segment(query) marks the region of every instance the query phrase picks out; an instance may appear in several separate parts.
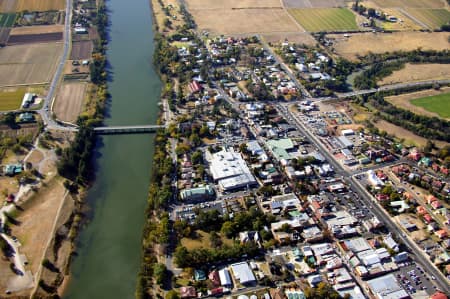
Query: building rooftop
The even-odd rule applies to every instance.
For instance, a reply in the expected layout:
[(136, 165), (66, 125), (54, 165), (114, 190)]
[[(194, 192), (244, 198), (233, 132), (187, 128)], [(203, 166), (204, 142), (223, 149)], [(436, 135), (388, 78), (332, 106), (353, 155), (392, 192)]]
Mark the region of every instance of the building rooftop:
[(254, 275), (250, 268), (246, 262), (242, 262), (240, 263), (232, 264), (231, 267), (233, 274), (238, 281), (242, 284), (254, 283), (256, 280)]
[(346, 211), (338, 211), (332, 214), (336, 217), (328, 219), (327, 218), (326, 222), (329, 227), (353, 225), (353, 224), (357, 223), (357, 219)]
[(214, 195), (214, 191), (212, 187), (209, 185), (205, 185), (207, 186), (202, 186), (195, 188), (185, 189), (181, 191), (180, 192), (180, 196), (182, 200), (186, 200), (203, 197), (208, 197)]
[(389, 274), (384, 276), (383, 276), (367, 281), (367, 283), (377, 298), (382, 299), (396, 299), (409, 298), (409, 295), (400, 285), (393, 274)]
[(351, 239), (344, 241), (348, 249), (355, 253), (361, 252), (364, 251), (372, 249), (366, 239), (360, 237), (358, 238)]
[(232, 150), (228, 151), (224, 150), (217, 153), (213, 154), (210, 160), (210, 170), (213, 178), (219, 185), (222, 190), (230, 190), (253, 185), (257, 183), (253, 175), (245, 162), (239, 153), (237, 153)]

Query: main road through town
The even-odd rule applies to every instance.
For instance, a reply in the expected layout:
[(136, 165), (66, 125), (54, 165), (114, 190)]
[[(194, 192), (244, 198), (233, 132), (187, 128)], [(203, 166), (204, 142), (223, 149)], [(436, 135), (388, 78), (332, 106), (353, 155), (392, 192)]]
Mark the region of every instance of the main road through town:
[[(88, 213), (88, 222), (81, 232), (77, 246), (77, 254), (72, 263), (70, 284), (64, 298), (71, 299), (101, 298), (116, 299), (134, 299), (137, 275), (140, 267), (141, 249), (141, 241), (154, 147), (152, 135), (108, 135), (99, 138), (96, 156), (96, 178), (87, 195), (87, 205), (90, 209)], [(152, 16), (148, 0), (110, 0), (105, 2), (109, 11), (110, 21), (110, 39), (107, 52), (111, 75), (109, 89), (112, 98), (109, 104), (105, 122), (105, 126), (152, 124), (156, 123), (160, 98), (161, 83), (152, 66), (153, 46)]]
[(326, 158), (334, 168), (336, 173), (341, 176), (350, 187), (352, 191), (357, 193), (375, 215), (384, 223), (391, 233), (392, 233), (406, 245), (407, 245), (414, 256), (415, 261), (423, 267), (430, 274), (436, 277), (437, 283), (440, 289), (450, 294), (450, 286), (445, 276), (433, 265), (423, 251), (419, 248), (417, 244), (408, 237), (382, 208), (365, 189), (351, 173), (345, 170), (341, 166), (323, 145), (317, 137), (311, 133), (297, 117), (295, 114), (291, 113), (287, 107), (282, 105), (277, 105), (278, 111), (287, 119), (292, 119), (294, 123), (301, 133), (309, 138)]

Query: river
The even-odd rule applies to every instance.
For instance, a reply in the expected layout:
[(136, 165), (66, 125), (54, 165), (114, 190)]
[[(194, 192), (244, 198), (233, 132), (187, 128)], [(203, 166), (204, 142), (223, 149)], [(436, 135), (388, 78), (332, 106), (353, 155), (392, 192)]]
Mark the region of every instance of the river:
[[(103, 137), (99, 140), (97, 164), (96, 179), (87, 196), (87, 203), (90, 209), (89, 222), (80, 234), (77, 249), (78, 256), (74, 258), (71, 268), (71, 280), (64, 299), (99, 299), (103, 298), (114, 299), (133, 299), (140, 262), (141, 240), (153, 152), (153, 135), (114, 135)], [(152, 17), (148, 0), (108, 0), (106, 4), (110, 12), (110, 41), (108, 47), (107, 56), (111, 65), (112, 77), (109, 88), (112, 98), (108, 114), (105, 119), (105, 125), (156, 124), (161, 83), (152, 66), (153, 44)]]

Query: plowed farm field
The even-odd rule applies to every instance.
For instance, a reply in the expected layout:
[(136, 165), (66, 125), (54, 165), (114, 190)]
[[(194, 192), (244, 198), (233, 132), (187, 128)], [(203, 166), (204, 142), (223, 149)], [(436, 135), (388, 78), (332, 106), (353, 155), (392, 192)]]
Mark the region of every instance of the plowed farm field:
[(37, 44), (31, 44), (12, 46), (8, 46), (0, 49), (0, 86), (4, 86), (24, 84), (46, 83), (50, 81), (55, 71), (62, 52), (62, 43), (39, 43)]

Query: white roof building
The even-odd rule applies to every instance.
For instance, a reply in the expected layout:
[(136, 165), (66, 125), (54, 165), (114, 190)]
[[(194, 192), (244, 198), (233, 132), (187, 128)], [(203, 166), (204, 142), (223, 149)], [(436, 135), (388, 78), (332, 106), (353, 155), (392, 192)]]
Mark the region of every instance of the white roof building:
[(236, 280), (238, 280), (241, 284), (245, 285), (246, 284), (252, 284), (256, 282), (256, 279), (252, 271), (246, 262), (242, 262), (240, 263), (232, 264), (231, 267), (234, 276)]
[(219, 278), (222, 286), (231, 286), (232, 283), (230, 274), (228, 270), (229, 269), (221, 269), (223, 270), (219, 270)]
[(368, 177), (368, 180), (371, 185), (375, 187), (379, 187), (384, 186), (384, 182), (379, 178), (373, 170), (369, 170), (367, 173)]
[(244, 160), (239, 153), (237, 153), (232, 150), (228, 151), (224, 150), (212, 155), (210, 162), (210, 170), (214, 181), (218, 183), (220, 190), (227, 191), (257, 185), (257, 182)]
[(409, 294), (402, 288), (398, 282), (393, 274), (383, 276), (367, 281), (367, 283), (371, 289), (374, 296), (378, 299), (397, 299), (410, 298)]

